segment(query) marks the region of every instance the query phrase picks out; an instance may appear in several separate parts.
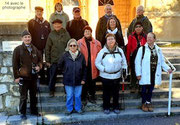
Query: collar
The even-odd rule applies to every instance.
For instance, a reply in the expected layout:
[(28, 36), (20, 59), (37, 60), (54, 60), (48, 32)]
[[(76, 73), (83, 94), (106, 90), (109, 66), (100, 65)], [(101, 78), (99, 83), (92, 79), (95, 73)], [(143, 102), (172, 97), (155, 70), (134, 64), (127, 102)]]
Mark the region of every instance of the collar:
[(35, 16), (34, 20), (40, 24), (43, 24), (45, 21), (44, 17), (42, 21), (38, 18)]
[(109, 33), (116, 34), (118, 30), (116, 27), (113, 31), (109, 29), (106, 31)]
[(57, 14), (62, 15), (63, 13), (62, 9), (59, 13), (56, 9), (55, 14)]

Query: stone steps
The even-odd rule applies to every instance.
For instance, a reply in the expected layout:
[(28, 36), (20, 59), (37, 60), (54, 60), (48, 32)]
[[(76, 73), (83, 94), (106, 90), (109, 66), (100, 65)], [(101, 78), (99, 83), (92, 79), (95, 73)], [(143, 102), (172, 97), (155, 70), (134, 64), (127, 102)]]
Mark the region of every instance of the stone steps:
[[(102, 111), (94, 113), (95, 112), (86, 112), (82, 115), (75, 113), (69, 116), (67, 116), (63, 113), (53, 114), (48, 114), (44, 115), (44, 123), (47, 125), (57, 125), (65, 123), (77, 123), (78, 125), (78, 122), (89, 121), (107, 120), (107, 119), (111, 120), (120, 119), (128, 119), (136, 117), (136, 118), (147, 117), (163, 116), (167, 115), (167, 108), (156, 108), (155, 107), (154, 112), (143, 112), (142, 110), (138, 109), (126, 109), (120, 112), (120, 114), (115, 114), (112, 112), (108, 115), (104, 114)], [(14, 116), (2, 116), (0, 119), (0, 123), (5, 124), (17, 125), (31, 124), (35, 125), (37, 122), (37, 117), (28, 115), (27, 116), (28, 119), (25, 121), (21, 121), (19, 114)], [(172, 114), (175, 115), (179, 115), (180, 113), (180, 108), (178, 107), (173, 107), (171, 111)], [(41, 125), (42, 122), (41, 121), (42, 117), (38, 117), (38, 121)]]

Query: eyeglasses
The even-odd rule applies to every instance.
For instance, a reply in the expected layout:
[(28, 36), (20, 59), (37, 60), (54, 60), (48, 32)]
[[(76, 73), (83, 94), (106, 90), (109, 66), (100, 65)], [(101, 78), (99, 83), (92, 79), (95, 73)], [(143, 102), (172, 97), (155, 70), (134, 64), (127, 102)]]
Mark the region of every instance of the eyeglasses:
[(78, 45), (68, 45), (71, 47), (76, 47)]
[(137, 25), (137, 26), (134, 27), (136, 28), (141, 28), (142, 26), (141, 25)]

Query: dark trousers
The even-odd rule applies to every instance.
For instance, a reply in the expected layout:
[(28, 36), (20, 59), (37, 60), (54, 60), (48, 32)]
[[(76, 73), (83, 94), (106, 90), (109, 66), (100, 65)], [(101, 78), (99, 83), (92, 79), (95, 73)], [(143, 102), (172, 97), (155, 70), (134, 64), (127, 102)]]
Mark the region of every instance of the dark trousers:
[(136, 83), (137, 81), (137, 79), (135, 71), (135, 62), (134, 64), (135, 58), (133, 57), (131, 57), (130, 61), (131, 75), (130, 80), (130, 84), (131, 88), (137, 88), (138, 87)]
[(120, 79), (108, 79), (102, 78), (103, 90), (103, 106), (104, 110), (109, 109), (110, 109), (110, 101), (112, 95), (113, 98), (113, 109), (119, 109), (119, 95), (120, 83)]
[(19, 106), (21, 115), (22, 114), (26, 114), (27, 99), (28, 91), (29, 89), (30, 101), (30, 107), (31, 113), (37, 113), (38, 111), (37, 106), (36, 108), (37, 103), (37, 99), (36, 95), (37, 91), (37, 78), (33, 78), (30, 80), (23, 80), (22, 85), (19, 85), (20, 99), (20, 104)]
[(49, 81), (49, 90), (51, 91), (55, 91), (56, 75), (57, 76), (58, 65), (56, 64), (52, 64), (50, 68)]
[(95, 80), (89, 79), (90, 80), (86, 80), (86, 82), (83, 86), (82, 91), (82, 100), (86, 100), (87, 98), (88, 93), (92, 99), (95, 99), (96, 85), (96, 84)]

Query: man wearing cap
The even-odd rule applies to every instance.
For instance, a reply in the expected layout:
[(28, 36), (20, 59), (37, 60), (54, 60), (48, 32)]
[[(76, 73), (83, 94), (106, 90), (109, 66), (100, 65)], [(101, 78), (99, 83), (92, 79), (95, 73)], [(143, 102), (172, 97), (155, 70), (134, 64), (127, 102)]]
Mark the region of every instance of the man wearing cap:
[(105, 15), (100, 18), (97, 24), (96, 31), (96, 39), (100, 41), (101, 42), (102, 42), (105, 34), (106, 34), (107, 28), (107, 21), (112, 17), (113, 17), (117, 20), (117, 24), (116, 24), (118, 29), (120, 32), (121, 35), (122, 33), (122, 31), (120, 22), (118, 18), (113, 14), (112, 10), (112, 6), (110, 4), (106, 4), (105, 7), (104, 12), (105, 10)]
[(72, 39), (73, 38), (77, 40), (81, 39), (84, 35), (83, 29), (87, 24), (88, 26), (88, 22), (86, 20), (82, 19), (81, 15), (80, 14), (80, 8), (78, 7), (74, 7), (73, 9), (73, 13), (74, 19), (71, 19), (73, 20), (67, 22), (67, 24), (66, 28), (69, 33)]
[[(43, 56), (43, 51), (44, 51), (47, 39), (50, 32), (50, 25), (47, 20), (46, 21), (43, 17), (43, 8), (38, 6), (36, 7), (35, 8), (35, 18), (30, 20), (28, 23), (28, 29), (31, 34), (32, 38), (32, 44), (41, 52), (42, 58)], [(42, 71), (40, 73), (41, 77), (40, 82), (44, 84), (45, 80), (44, 82), (45, 76), (43, 68)]]
[(68, 32), (64, 29), (62, 25), (62, 21), (58, 19), (57, 19), (52, 22), (54, 29), (49, 35), (48, 38), (45, 50), (45, 57), (47, 64), (48, 67), (50, 67), (50, 75), (49, 84), (50, 96), (53, 97), (54, 95), (55, 89), (55, 85), (57, 73), (57, 65), (59, 58), (61, 58), (62, 55), (64, 51), (68, 41), (70, 38), (70, 36)]
[(26, 119), (26, 112), (27, 98), (28, 92), (29, 90), (30, 98), (30, 104), (31, 114), (34, 115), (38, 115), (38, 110), (36, 106), (37, 102), (36, 94), (37, 88), (37, 84), (36, 86), (37, 80), (37, 72), (39, 72), (42, 67), (42, 57), (40, 53), (36, 47), (32, 44), (31, 43), (31, 35), (26, 29), (22, 34), (22, 41), (23, 41), (22, 45), (19, 46), (14, 49), (13, 56), (12, 65), (13, 63), (13, 71), (15, 82), (15, 83), (19, 83), (20, 101), (19, 110), (20, 108), (21, 117), (22, 119)]

